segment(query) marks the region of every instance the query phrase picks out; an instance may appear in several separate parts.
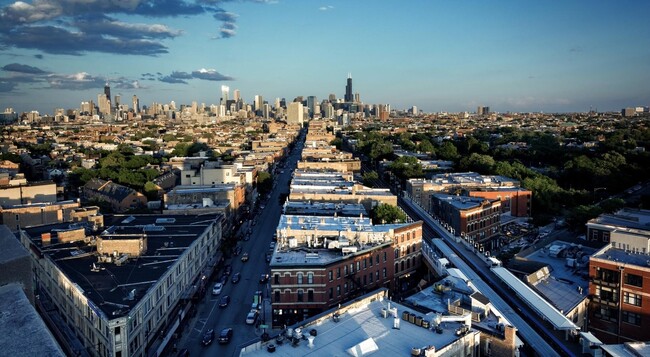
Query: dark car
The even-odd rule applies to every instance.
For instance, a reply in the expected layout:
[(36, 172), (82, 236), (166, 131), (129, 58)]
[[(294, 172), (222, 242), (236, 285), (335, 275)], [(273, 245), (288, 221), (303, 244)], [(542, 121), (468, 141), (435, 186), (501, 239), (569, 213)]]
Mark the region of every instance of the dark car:
[(219, 301), (219, 306), (223, 308), (223, 307), (227, 307), (230, 301), (230, 296), (226, 295), (224, 296), (222, 296)]
[(236, 273), (232, 276), (231, 280), (233, 284), (234, 284), (238, 283), (241, 278), (241, 273)]
[(213, 342), (215, 335), (215, 333), (213, 329), (208, 329), (210, 330), (207, 330), (203, 337), (202, 341), (202, 345), (204, 346), (208, 346), (209, 345)]
[(266, 262), (270, 262), (271, 260), (272, 255), (269, 253), (267, 253), (266, 256)]
[(224, 266), (224, 270), (223, 274), (226, 275), (230, 275), (232, 271), (232, 266), (230, 265), (226, 265)]
[(222, 285), (225, 285), (227, 283), (228, 279), (228, 275), (223, 274), (220, 278), (219, 281)]
[(237, 256), (241, 253), (242, 249), (240, 246), (238, 246), (233, 249), (233, 255)]
[(233, 335), (233, 329), (231, 328), (224, 328), (221, 332), (219, 336), (218, 340), (220, 344), (225, 344), (229, 343)]
[(267, 274), (261, 274), (260, 280), (259, 281), (260, 283), (264, 283), (268, 282), (269, 278), (269, 275)]

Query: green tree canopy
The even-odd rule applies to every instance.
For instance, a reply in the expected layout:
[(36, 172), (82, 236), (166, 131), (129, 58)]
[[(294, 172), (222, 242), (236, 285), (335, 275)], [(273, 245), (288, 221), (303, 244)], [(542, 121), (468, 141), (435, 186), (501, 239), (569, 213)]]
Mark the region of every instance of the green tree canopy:
[(398, 158), (390, 164), (389, 169), (397, 176), (401, 179), (415, 178), (424, 176), (422, 166), (417, 158), (410, 156), (403, 156)]
[(374, 207), (371, 213), (372, 220), (374, 224), (383, 224), (402, 223), (406, 223), (406, 214), (397, 207), (387, 204), (382, 203)]

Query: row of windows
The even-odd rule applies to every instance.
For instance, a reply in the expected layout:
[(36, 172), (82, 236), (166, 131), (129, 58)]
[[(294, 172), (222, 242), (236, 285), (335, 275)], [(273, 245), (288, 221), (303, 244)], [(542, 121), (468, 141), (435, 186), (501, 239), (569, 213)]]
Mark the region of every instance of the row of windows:
[(635, 294), (630, 292), (624, 291), (623, 294), (623, 299), (624, 303), (625, 303), (636, 306), (642, 306), (642, 296), (638, 294)]
[[(304, 302), (304, 290), (300, 289), (298, 289), (296, 295), (296, 301), (299, 302)], [(307, 302), (313, 302), (314, 300), (314, 290), (309, 289), (311, 290), (307, 290)], [(277, 290), (274, 293), (274, 302), (281, 302), (281, 298), (282, 296), (281, 291)]]
[[(300, 272), (296, 274), (296, 283), (299, 284), (304, 284), (304, 273)], [(310, 273), (307, 273), (307, 284), (313, 284), (314, 282), (314, 275), (312, 272), (308, 272)], [(280, 274), (275, 273), (277, 274), (274, 274), (274, 284), (280, 284)]]
[[(364, 258), (364, 259), (355, 263), (351, 263), (343, 266), (343, 275), (345, 276), (355, 273), (355, 265), (356, 267), (356, 271), (361, 271), (362, 269), (366, 269), (373, 266), (373, 257), (369, 256)], [(328, 270), (328, 277), (329, 281), (334, 281), (334, 270)], [(380, 263), (380, 256), (381, 255), (377, 254), (374, 259), (374, 264), (379, 265)], [(336, 277), (337, 279), (341, 278), (341, 267), (336, 268)], [(387, 260), (387, 253), (385, 250), (383, 253), (383, 262), (385, 263)]]

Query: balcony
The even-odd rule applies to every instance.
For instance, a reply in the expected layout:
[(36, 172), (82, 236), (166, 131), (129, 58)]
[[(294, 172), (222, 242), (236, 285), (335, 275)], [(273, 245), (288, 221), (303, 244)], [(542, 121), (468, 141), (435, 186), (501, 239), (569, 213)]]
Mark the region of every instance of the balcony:
[(597, 296), (593, 296), (592, 301), (598, 303), (602, 305), (613, 307), (617, 307), (619, 306), (619, 302), (615, 301), (613, 301), (601, 298)]
[(608, 281), (598, 278), (594, 278), (590, 281), (594, 284), (608, 287), (615, 288), (619, 288), (620, 284), (619, 282), (612, 282)]

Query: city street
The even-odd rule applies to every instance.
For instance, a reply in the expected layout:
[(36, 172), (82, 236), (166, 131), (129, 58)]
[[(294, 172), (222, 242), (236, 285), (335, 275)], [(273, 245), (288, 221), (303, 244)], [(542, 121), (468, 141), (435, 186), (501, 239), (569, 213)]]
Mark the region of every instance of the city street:
[[(251, 220), (243, 224), (242, 232), (251, 227), (250, 240), (239, 242), (243, 252), (227, 260), (225, 264), (232, 264), (232, 273), (229, 278), (236, 273), (241, 273), (241, 280), (235, 285), (229, 279), (220, 295), (212, 296), (212, 288), (216, 282), (211, 280), (205, 296), (197, 308), (197, 314), (188, 324), (177, 347), (179, 351), (184, 348), (188, 349), (191, 356), (230, 356), (237, 355), (242, 345), (246, 345), (259, 336), (265, 331), (253, 325), (248, 325), (245, 320), (251, 308), (256, 291), (263, 291), (264, 301), (258, 321), (270, 325), (271, 317), (268, 283), (263, 285), (259, 283), (261, 274), (269, 273), (266, 256), (280, 217), (281, 211), (279, 200), (280, 194), (288, 194), (290, 178), (300, 157), (301, 145), (297, 144), (293, 151), (288, 155), (284, 169), (278, 170), (278, 175), (274, 176), (274, 185), (268, 199), (260, 198), (259, 204), (265, 206), (251, 215)], [(233, 328), (233, 336), (229, 344), (220, 345), (217, 340), (221, 330), (227, 327)], [(201, 344), (204, 333), (211, 328), (215, 330), (215, 339), (210, 346), (205, 347)], [(219, 298), (228, 294), (231, 298), (230, 304), (225, 308), (219, 307)], [(249, 253), (249, 261), (241, 262), (241, 256), (245, 253)], [(217, 281), (222, 272), (220, 272), (215, 274)]]

